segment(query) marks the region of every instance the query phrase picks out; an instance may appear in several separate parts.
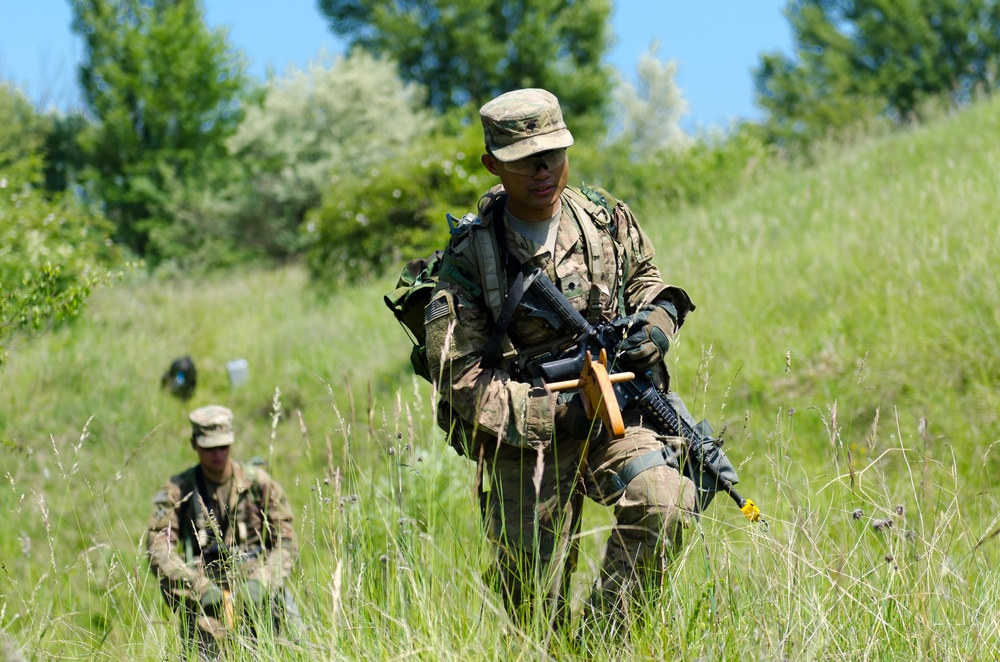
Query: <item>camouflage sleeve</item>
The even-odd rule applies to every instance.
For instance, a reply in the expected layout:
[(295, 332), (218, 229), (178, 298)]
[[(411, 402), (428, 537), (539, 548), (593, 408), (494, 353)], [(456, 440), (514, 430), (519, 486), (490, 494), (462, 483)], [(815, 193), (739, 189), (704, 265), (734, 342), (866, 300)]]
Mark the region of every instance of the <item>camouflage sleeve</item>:
[(653, 302), (663, 300), (670, 301), (678, 311), (678, 321), (681, 325), (687, 313), (695, 307), (685, 291), (678, 287), (665, 284), (659, 270), (652, 261), (655, 251), (651, 241), (641, 228), (628, 206), (620, 201), (614, 210), (619, 239), (625, 247), (628, 262), (627, 269), (629, 276), (624, 293), (626, 312), (630, 314)]
[(542, 388), (514, 380), (503, 370), (482, 368), (483, 352), (493, 333), (492, 314), (476, 297), (475, 278), (463, 277), (463, 273), (472, 267), (449, 253), (442, 269), (442, 277), (425, 312), (426, 348), (432, 380), (437, 386), (440, 395), (464, 421), (510, 445), (525, 447), (536, 447), (548, 444), (552, 440), (555, 397)]
[(264, 562), (259, 568), (256, 578), (266, 587), (273, 588), (282, 586), (285, 580), (291, 573), (298, 554), (297, 542), (293, 524), (293, 511), (281, 485), (262, 470), (258, 469), (258, 481), (261, 487), (261, 511), (266, 519), (266, 529), (268, 533), (266, 544), (267, 550)]
[(154, 497), (152, 510), (147, 527), (147, 554), (151, 569), (161, 581), (165, 589), (176, 595), (181, 595), (189, 591), (196, 598), (212, 583), (198, 567), (189, 566), (177, 551), (180, 530), (179, 514), (182, 503), (181, 489), (175, 482), (169, 481)]

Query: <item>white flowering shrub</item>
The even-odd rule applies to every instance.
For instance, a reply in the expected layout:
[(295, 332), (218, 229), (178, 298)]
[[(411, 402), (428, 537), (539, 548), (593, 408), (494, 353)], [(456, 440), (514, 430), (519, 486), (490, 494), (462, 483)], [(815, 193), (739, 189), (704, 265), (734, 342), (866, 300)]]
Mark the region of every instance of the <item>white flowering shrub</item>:
[(688, 110), (688, 105), (675, 81), (677, 66), (675, 61), (662, 62), (656, 56), (658, 45), (654, 42), (648, 51), (640, 57), (637, 68), (638, 81), (635, 85), (623, 80), (615, 90), (616, 106), (620, 113), (621, 131), (619, 139), (629, 146), (632, 157), (645, 158), (664, 151), (679, 151), (691, 146), (694, 141), (680, 126), (680, 121)]
[(346, 175), (370, 172), (372, 168), (404, 149), (418, 133), (425, 130), (429, 120), (422, 107), (423, 91), (416, 85), (402, 83), (392, 62), (375, 58), (361, 51), (332, 60), (322, 55), (304, 70), (290, 69), (286, 75), (267, 82), (261, 102), (248, 108), (240, 128), (227, 144), (240, 174), (238, 190), (234, 191), (234, 223), (245, 243), (273, 257), (283, 258), (301, 251), (305, 235), (300, 233), (300, 224), (308, 210), (319, 205), (323, 192)]

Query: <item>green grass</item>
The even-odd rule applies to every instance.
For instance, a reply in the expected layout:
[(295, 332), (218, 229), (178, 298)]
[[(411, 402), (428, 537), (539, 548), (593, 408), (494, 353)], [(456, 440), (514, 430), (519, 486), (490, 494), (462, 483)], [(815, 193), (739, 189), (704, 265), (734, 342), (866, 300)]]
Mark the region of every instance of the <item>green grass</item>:
[[(237, 457), (264, 456), (295, 507), (302, 551), (293, 584), (308, 629), (296, 647), (263, 638), (261, 659), (469, 660), (607, 659), (800, 660), (994, 659), (999, 653), (1000, 537), (978, 542), (1000, 526), (994, 481), (1000, 427), (1000, 294), (994, 265), (1000, 262), (996, 174), (1000, 153), (1000, 104), (985, 103), (917, 130), (835, 150), (817, 167), (771, 172), (755, 188), (718, 204), (667, 215), (654, 200), (630, 201), (656, 245), (664, 278), (687, 289), (698, 305), (673, 350), (673, 383), (691, 407), (725, 430), (726, 448), (740, 469), (742, 491), (761, 506), (769, 527), (751, 526), (723, 496), (717, 498), (635, 620), (628, 643), (549, 634), (543, 626), (515, 627), (483, 579), (491, 555), (479, 532), (472, 464), (453, 455), (434, 426), (431, 388), (409, 376), (405, 335), (380, 302), (391, 277), (324, 298), (308, 285), (300, 269), (235, 274), (195, 283), (134, 279), (96, 294), (79, 322), (15, 347), (0, 381), (0, 528), (0, 624), (31, 659), (164, 659), (177, 655), (176, 627), (140, 552), (151, 497), (167, 477), (195, 461), (187, 445), (187, 411), (210, 401), (228, 405), (237, 413)], [(579, 608), (598, 569), (609, 513), (593, 506), (584, 514), (583, 552), (572, 598)], [(198, 363), (199, 387), (194, 400), (181, 404), (157, 389), (171, 359), (186, 352)], [(250, 364), (250, 384), (230, 390), (224, 363), (240, 356)], [(256, 659), (244, 647), (233, 659)]]

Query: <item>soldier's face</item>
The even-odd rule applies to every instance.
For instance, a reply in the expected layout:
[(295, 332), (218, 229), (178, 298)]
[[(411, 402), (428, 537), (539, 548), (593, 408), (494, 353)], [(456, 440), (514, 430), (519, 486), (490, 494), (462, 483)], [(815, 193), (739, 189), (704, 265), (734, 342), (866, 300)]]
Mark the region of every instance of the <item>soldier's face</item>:
[[(481, 161), (489, 171), (500, 178), (508, 197), (507, 207), (511, 214), (522, 220), (530, 222), (547, 220), (555, 214), (559, 205), (559, 197), (565, 188), (568, 181), (569, 168), (568, 155), (561, 162), (555, 158), (551, 171), (544, 156), (534, 155), (524, 160), (525, 164), (517, 162), (510, 167), (489, 154), (484, 154)], [(524, 167), (526, 163), (535, 166), (534, 170)]]
[(224, 478), (229, 467), (230, 451), (230, 446), (220, 446), (212, 448), (204, 448), (194, 445), (199, 457), (199, 462), (204, 472), (209, 478), (218, 482)]

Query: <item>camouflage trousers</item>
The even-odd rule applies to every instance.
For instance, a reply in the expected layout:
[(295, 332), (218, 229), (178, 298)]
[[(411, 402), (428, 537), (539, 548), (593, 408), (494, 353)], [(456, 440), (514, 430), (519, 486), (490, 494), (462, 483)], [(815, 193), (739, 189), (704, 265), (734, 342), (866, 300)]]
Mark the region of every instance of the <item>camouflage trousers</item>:
[(629, 460), (667, 446), (682, 447), (683, 439), (662, 436), (642, 424), (637, 412), (624, 412), (626, 435), (615, 441), (603, 433), (585, 443), (578, 440), (562, 440), (541, 452), (503, 445), (483, 455), (481, 505), (487, 534), (496, 546), (497, 558), (494, 579), (512, 617), (519, 620), (531, 617), (540, 605), (553, 626), (558, 627), (568, 622), (568, 589), (571, 574), (576, 565), (581, 512), (585, 497), (612, 508), (616, 521), (607, 541), (602, 570), (593, 588), (589, 609), (597, 614), (618, 615), (638, 588), (655, 582), (682, 543), (682, 529), (691, 524), (695, 509), (695, 486), (674, 467), (656, 466), (641, 472), (623, 488), (618, 476)]
[(244, 642), (254, 642), (266, 629), (272, 636), (285, 635), (287, 630), (296, 630), (301, 621), (294, 598), (286, 588), (273, 593), (263, 603), (239, 606), (232, 603), (209, 612), (203, 609), (195, 602), (186, 599), (180, 609), (180, 634), (183, 645), (182, 660), (212, 661), (221, 659), (223, 650), (240, 646)]

